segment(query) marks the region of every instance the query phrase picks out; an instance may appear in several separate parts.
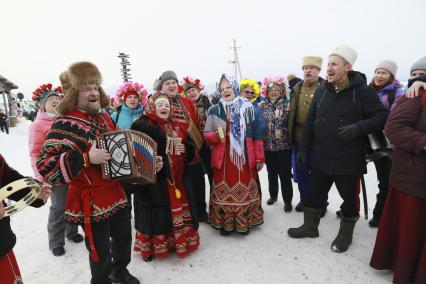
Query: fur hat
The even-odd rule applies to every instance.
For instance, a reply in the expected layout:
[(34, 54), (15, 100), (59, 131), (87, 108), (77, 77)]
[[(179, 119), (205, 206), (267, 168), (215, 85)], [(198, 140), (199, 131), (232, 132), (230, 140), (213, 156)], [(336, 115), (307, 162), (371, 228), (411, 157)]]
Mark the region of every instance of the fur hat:
[(330, 56), (333, 55), (337, 55), (341, 57), (346, 60), (349, 64), (354, 65), (355, 62), (357, 58), (357, 53), (352, 47), (344, 45), (341, 45), (334, 49), (330, 54)]
[(322, 57), (312, 56), (305, 56), (302, 61), (302, 68), (309, 65), (309, 66), (313, 66), (316, 67), (321, 70), (322, 66), (322, 61), (323, 61)]
[(426, 56), (423, 57), (418, 60), (411, 66), (410, 70), (410, 74), (415, 70), (426, 70)]
[(170, 70), (163, 72), (161, 76), (154, 82), (154, 90), (156, 91), (160, 91), (164, 82), (168, 80), (175, 80), (178, 84), (178, 79), (176, 73), (173, 71)]
[(395, 79), (398, 67), (396, 63), (394, 61), (390, 60), (385, 60), (381, 62), (380, 62), (375, 69), (375, 71), (378, 69), (384, 69), (391, 73)]
[(60, 74), (59, 78), (62, 89), (64, 93), (67, 92), (70, 87), (70, 85), (67, 71), (65, 71)]
[(78, 62), (71, 65), (70, 66), (67, 71), (63, 72), (60, 76), (60, 80), (64, 90), (64, 98), (61, 103), (57, 105), (56, 109), (59, 114), (63, 115), (69, 112), (76, 106), (78, 97), (79, 91), (83, 90), (91, 84), (96, 84), (99, 88), (98, 90), (100, 94), (100, 102), (101, 108), (109, 106), (110, 102), (109, 98), (104, 91), (100, 86), (102, 79), (101, 75), (97, 67), (93, 63), (87, 62)]

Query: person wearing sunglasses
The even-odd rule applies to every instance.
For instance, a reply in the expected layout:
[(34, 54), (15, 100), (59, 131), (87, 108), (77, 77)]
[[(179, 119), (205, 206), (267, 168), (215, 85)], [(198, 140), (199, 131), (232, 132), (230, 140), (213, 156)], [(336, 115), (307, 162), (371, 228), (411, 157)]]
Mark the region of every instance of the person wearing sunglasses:
[[(266, 129), (264, 117), (261, 109), (258, 105), (265, 99), (260, 96), (260, 92), (259, 83), (253, 80), (248, 79), (240, 80), (240, 97), (247, 99), (248, 101), (252, 103), (255, 111), (256, 126), (260, 134), (263, 137), (265, 133), (265, 127)], [(259, 177), (258, 172), (256, 172), (256, 180), (259, 192), (260, 197), (262, 197), (261, 183)], [(257, 170), (260, 171), (261, 169)]]

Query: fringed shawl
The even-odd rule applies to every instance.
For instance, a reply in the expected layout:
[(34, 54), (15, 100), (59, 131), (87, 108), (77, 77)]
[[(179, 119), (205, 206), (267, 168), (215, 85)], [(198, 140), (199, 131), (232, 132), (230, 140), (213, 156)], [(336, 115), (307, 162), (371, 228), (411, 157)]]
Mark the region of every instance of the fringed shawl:
[(245, 154), (245, 148), (244, 150), (247, 125), (252, 124), (255, 119), (255, 110), (252, 104), (246, 99), (241, 97), (237, 97), (230, 102), (225, 102), (221, 100), (221, 102), (226, 112), (229, 113), (230, 127), (230, 156), (231, 160), (236, 167), (240, 170), (242, 169), (243, 165), (246, 161)]

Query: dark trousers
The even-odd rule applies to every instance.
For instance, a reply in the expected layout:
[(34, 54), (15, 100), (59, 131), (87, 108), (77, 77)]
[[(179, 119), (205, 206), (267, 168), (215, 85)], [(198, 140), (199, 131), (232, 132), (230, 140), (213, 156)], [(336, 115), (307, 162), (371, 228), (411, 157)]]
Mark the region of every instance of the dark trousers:
[(285, 203), (291, 204), (293, 196), (293, 189), (291, 179), (291, 150), (282, 150), (280, 151), (265, 151), (265, 159), (268, 175), (269, 189), (270, 197), (276, 199), (277, 199), (278, 195), (278, 176), (280, 180), (282, 196)]
[(317, 169), (311, 169), (309, 177), (309, 188), (306, 194), (304, 203), (305, 207), (318, 209), (322, 207), (328, 196), (328, 193), (334, 183), (335, 183), (338, 191), (343, 200), (341, 207), (342, 212), (344, 217), (353, 217), (358, 216), (358, 212), (356, 204), (358, 196), (358, 184), (359, 176), (353, 175), (329, 175), (322, 171)]
[(389, 186), (390, 173), (392, 165), (392, 160), (388, 157), (383, 157), (382, 159), (374, 161), (375, 166), (377, 174), (378, 184), (379, 191), (377, 195), (377, 199), (375, 207), (373, 211), (373, 216), (380, 219), (383, 210), (387, 195), (388, 190), (390, 185)]
[(95, 247), (99, 257), (99, 261), (95, 262), (93, 261), (88, 238), (85, 239), (86, 247), (89, 251), (89, 259), (92, 277), (91, 284), (106, 284), (111, 283), (109, 276), (112, 274), (117, 276), (127, 272), (126, 266), (130, 263), (131, 257), (131, 247), (132, 237), (131, 232), (130, 213), (128, 209), (124, 208), (108, 218), (108, 219), (97, 222), (93, 221), (91, 223)]
[(206, 207), (206, 199), (205, 186), (204, 171), (203, 166), (201, 161), (195, 163), (188, 166), (188, 173), (190, 177), (192, 187), (195, 195), (196, 203), (196, 208), (197, 216), (199, 217), (207, 214)]
[(298, 144), (296, 143), (293, 148), (292, 156), (293, 166), (293, 176), (295, 181), (298, 185), (299, 192), (300, 196), (300, 200), (303, 202), (306, 193), (308, 189), (308, 185), (310, 166), (310, 162), (311, 158), (309, 153), (306, 153), (305, 162), (303, 168), (301, 168), (297, 165), (296, 158), (298, 151)]
[(5, 133), (9, 134), (9, 130), (7, 122), (8, 121), (0, 120), (0, 127), (2, 132), (7, 132)]

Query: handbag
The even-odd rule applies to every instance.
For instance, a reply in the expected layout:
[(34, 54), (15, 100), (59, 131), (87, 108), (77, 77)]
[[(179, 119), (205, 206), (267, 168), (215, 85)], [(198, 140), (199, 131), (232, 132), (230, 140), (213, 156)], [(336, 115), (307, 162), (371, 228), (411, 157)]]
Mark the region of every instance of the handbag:
[[(367, 162), (379, 160), (385, 157), (391, 157), (392, 153), (392, 145), (382, 131), (372, 133), (368, 133), (365, 144), (366, 152), (366, 158)], [(360, 101), (358, 98), (358, 105), (361, 118), (363, 118), (362, 111), (362, 106)], [(357, 96), (354, 88), (353, 93), (354, 97), (358, 97)]]

